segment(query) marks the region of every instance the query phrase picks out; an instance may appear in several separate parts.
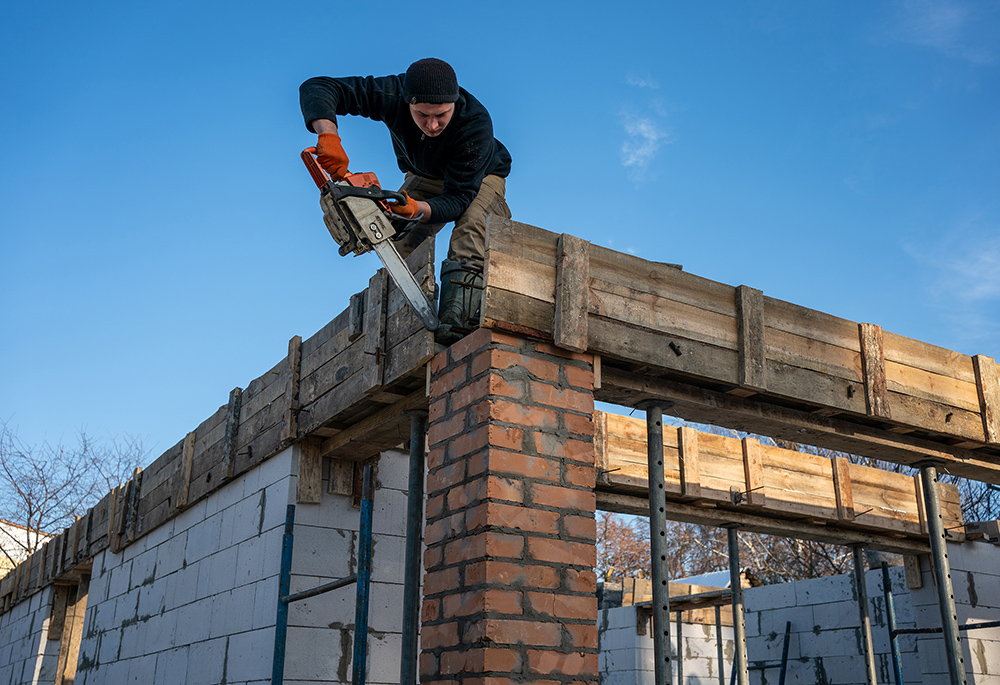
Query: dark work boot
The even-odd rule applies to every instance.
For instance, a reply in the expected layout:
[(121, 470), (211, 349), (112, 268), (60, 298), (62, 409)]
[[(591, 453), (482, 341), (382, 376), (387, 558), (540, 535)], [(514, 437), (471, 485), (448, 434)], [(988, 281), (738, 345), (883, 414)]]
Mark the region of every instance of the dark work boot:
[(483, 285), (482, 269), (462, 262), (443, 260), (441, 268), (439, 310), (438, 314), (441, 324), (436, 333), (436, 339), (439, 343), (449, 345), (459, 340), (478, 326), (479, 322)]

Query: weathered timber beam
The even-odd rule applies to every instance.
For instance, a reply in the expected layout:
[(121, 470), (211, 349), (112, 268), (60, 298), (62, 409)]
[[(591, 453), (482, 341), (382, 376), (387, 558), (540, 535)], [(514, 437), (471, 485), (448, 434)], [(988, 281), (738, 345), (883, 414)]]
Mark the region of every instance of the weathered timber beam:
[(351, 461), (360, 461), (408, 440), (410, 419), (402, 414), (406, 411), (416, 409), (426, 409), (429, 403), (423, 387), (391, 405), (387, 406), (337, 434), (323, 441), (319, 450), (321, 456), (328, 456)]
[[(929, 543), (916, 540), (843, 529), (837, 529), (807, 521), (791, 521), (768, 518), (754, 514), (749, 510), (738, 512), (704, 507), (689, 503), (668, 501), (666, 507), (666, 515), (669, 520), (703, 525), (718, 526), (737, 524), (744, 530), (760, 533), (842, 545), (859, 544), (866, 548), (900, 554), (927, 554), (930, 550)], [(630, 515), (647, 516), (649, 507), (648, 499), (644, 496), (597, 490), (597, 509)]]
[(929, 461), (938, 463), (944, 472), (1000, 485), (1000, 458), (984, 453), (848, 421), (814, 414), (761, 401), (758, 397), (742, 398), (684, 383), (640, 375), (605, 365), (602, 372), (602, 388), (594, 393), (597, 400), (633, 407), (645, 400), (658, 399), (674, 402), (669, 413), (687, 420), (724, 427), (908, 465)]

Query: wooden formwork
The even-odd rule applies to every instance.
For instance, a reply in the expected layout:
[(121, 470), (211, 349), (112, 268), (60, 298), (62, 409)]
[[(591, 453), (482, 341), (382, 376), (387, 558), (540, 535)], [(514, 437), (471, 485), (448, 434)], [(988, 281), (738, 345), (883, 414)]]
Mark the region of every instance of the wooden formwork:
[[(859, 542), (872, 549), (910, 554), (928, 551), (927, 526), (920, 478), (851, 463), (841, 456), (830, 457), (775, 447), (750, 438), (739, 439), (682, 427), (666, 427), (663, 431), (665, 488), (668, 504), (680, 520), (711, 525), (739, 522), (744, 529), (836, 543)], [(602, 412), (594, 413), (598, 503), (605, 509), (648, 516), (648, 471), (647, 430), (644, 420)], [(939, 483), (944, 527), (956, 543), (966, 539), (957, 486)]]
[(673, 401), (671, 415), (908, 464), (929, 460), (940, 462), (949, 472), (1000, 484), (1000, 386), (995, 361), (983, 355), (972, 357), (883, 331), (877, 325), (854, 322), (765, 296), (749, 286), (734, 287), (686, 273), (677, 268), (599, 247), (569, 236), (510, 221), (495, 222), (488, 237), (486, 290), (482, 325), (550, 339), (568, 349), (601, 354), (603, 372), (597, 398), (631, 407), (648, 398)]

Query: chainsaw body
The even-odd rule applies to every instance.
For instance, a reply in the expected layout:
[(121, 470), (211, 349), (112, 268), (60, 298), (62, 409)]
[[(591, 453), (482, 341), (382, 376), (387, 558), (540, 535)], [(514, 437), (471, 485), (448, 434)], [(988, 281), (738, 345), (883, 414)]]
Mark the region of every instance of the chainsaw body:
[(398, 239), (405, 231), (397, 231), (392, 219), (406, 219), (392, 213), (392, 203), (404, 204), (407, 198), (401, 193), (382, 189), (374, 173), (349, 174), (339, 183), (333, 182), (315, 160), (315, 148), (308, 148), (302, 152), (302, 158), (321, 192), (320, 201), (325, 223), (331, 236), (340, 247), (338, 252), (343, 256), (352, 253), (359, 255), (374, 251), (380, 258), (389, 274), (428, 330), (435, 331), (440, 326), (439, 318), (393, 243), (393, 239)]

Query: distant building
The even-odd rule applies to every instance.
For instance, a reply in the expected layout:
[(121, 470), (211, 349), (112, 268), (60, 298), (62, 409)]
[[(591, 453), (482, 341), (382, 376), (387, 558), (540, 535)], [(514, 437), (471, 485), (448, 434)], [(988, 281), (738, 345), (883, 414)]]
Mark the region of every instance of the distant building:
[[(35, 547), (52, 536), (43, 532), (38, 534), (40, 541), (29, 540), (29, 528), (0, 518), (0, 578), (10, 571), (18, 563), (28, 556), (31, 543), (35, 541)], [(35, 537), (36, 533), (32, 533), (31, 538)]]

